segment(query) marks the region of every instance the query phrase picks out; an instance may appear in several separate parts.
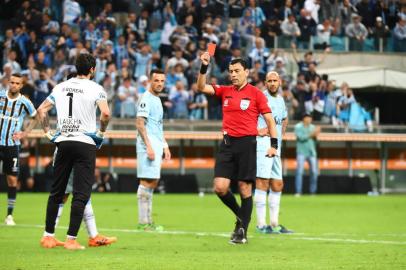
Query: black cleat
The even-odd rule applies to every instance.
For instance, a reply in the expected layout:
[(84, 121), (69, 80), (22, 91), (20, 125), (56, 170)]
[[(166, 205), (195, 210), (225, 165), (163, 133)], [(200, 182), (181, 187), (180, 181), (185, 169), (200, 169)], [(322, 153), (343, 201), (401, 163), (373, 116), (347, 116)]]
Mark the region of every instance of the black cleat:
[(228, 242), (231, 244), (246, 244), (248, 243), (245, 229), (241, 227), (240, 227), (236, 233), (234, 233), (234, 237)]
[(238, 231), (241, 227), (242, 229), (242, 222), (237, 216), (237, 221), (235, 222), (235, 226), (234, 230), (231, 235), (230, 240), (232, 240), (235, 236), (235, 235)]

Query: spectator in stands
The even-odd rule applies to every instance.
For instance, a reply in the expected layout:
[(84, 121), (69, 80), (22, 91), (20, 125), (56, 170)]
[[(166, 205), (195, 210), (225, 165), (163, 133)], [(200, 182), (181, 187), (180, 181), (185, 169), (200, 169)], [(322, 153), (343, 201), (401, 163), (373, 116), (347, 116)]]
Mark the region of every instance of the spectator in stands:
[(149, 78), (145, 75), (143, 75), (139, 78), (138, 83), (137, 92), (139, 97), (149, 89), (150, 85), (148, 79)]
[(17, 56), (17, 52), (13, 49), (8, 52), (8, 55), (6, 63), (8, 63), (10, 66), (12, 70), (11, 72), (14, 73), (19, 73), (21, 72), (21, 68), (20, 64), (16, 61)]
[(284, 100), (288, 115), (288, 119), (294, 119), (295, 112), (299, 104), (298, 100), (295, 98), (292, 92), (287, 85), (286, 85), (282, 87), (282, 96)]
[(33, 103), (35, 107), (38, 107), (47, 97), (50, 93), (53, 88), (56, 84), (56, 82), (52, 81), (46, 71), (40, 71), (40, 75), (38, 80), (35, 81), (35, 85), (36, 89), (35, 90)]
[(298, 106), (297, 106), (295, 111), (294, 118), (296, 120), (301, 120), (303, 115), (305, 112), (305, 104), (306, 98), (308, 94), (307, 85), (303, 78), (299, 79), (298, 79), (295, 87), (293, 87), (292, 93), (297, 101), (298, 101)]
[(209, 24), (206, 24), (203, 29), (202, 31), (203, 31), (202, 37), (208, 39), (209, 41), (210, 42), (218, 44), (219, 43), (219, 39), (217, 35), (214, 33), (214, 29), (213, 25)]
[(292, 42), (296, 42), (296, 38), (300, 36), (301, 32), (299, 27), (295, 20), (295, 16), (293, 14), (289, 14), (287, 19), (284, 20), (281, 25), (282, 34), (282, 38), (281, 45), (284, 48), (288, 48), (289, 46)]
[(317, 137), (320, 132), (320, 128), (312, 124), (312, 116), (309, 114), (304, 114), (301, 122), (295, 125), (294, 131), (296, 138), (296, 162), (297, 162), (295, 183), (296, 191), (295, 197), (301, 196), (302, 192), (302, 183), (304, 168), (305, 161), (309, 162), (310, 182), (310, 194), (314, 195), (317, 191), (317, 181), (318, 173), (317, 158), (316, 143)]
[(297, 38), (298, 43), (298, 47), (301, 49), (306, 49), (306, 50), (310, 49), (310, 42), (311, 36), (315, 35), (317, 25), (315, 21), (308, 10), (304, 9), (303, 8), (300, 12), (300, 18), (298, 21), (298, 27), (299, 25), (301, 35)]
[(272, 16), (265, 21), (264, 22), (261, 27), (261, 37), (264, 38), (267, 49), (268, 48), (274, 47), (274, 43), (275, 37), (280, 36), (282, 32), (281, 31), (279, 23), (276, 17)]
[(324, 112), (325, 98), (324, 92), (320, 89), (316, 82), (310, 82), (309, 85), (309, 91), (306, 97), (305, 106), (305, 111), (306, 113), (312, 115), (313, 120), (319, 121), (321, 120)]
[(174, 68), (177, 64), (181, 64), (185, 70), (186, 69), (189, 67), (189, 62), (184, 58), (183, 57), (183, 52), (181, 49), (177, 49), (174, 54), (174, 56), (169, 59), (166, 64), (165, 72), (167, 73), (170, 70), (168, 69)]
[(263, 11), (261, 7), (257, 6), (256, 0), (249, 0), (248, 7), (246, 7), (246, 10), (249, 10), (250, 16), (251, 14), (250, 20), (252, 24), (258, 27), (260, 27), (262, 24), (266, 19), (266, 18)]
[(189, 95), (182, 81), (177, 81), (175, 85), (175, 90), (170, 92), (169, 99), (170, 101), (173, 105), (172, 109), (173, 111), (173, 117), (176, 119), (187, 119), (189, 118), (188, 111)]
[(133, 75), (134, 80), (137, 80), (140, 76), (149, 74), (150, 70), (151, 70), (152, 58), (152, 54), (150, 53), (150, 49), (149, 45), (144, 43), (141, 47), (140, 52), (138, 52), (134, 50), (130, 47), (128, 47), (128, 51), (130, 55), (134, 60), (135, 61)]
[(243, 13), (245, 6), (245, 0), (229, 0), (229, 18), (231, 25), (232, 23), (233, 28), (236, 28), (240, 19), (243, 15)]
[(330, 36), (336, 33), (336, 29), (331, 25), (331, 21), (328, 19), (323, 20), (323, 24), (319, 24), (317, 27), (317, 36), (316, 41), (314, 45), (314, 49), (323, 49), (323, 50), (330, 46)]
[(75, 0), (65, 0), (63, 3), (63, 13), (64, 15), (63, 22), (73, 26), (78, 19), (81, 15), (81, 11), (79, 3)]
[(351, 23), (352, 19), (352, 14), (357, 14), (358, 11), (357, 11), (356, 7), (351, 4), (350, 0), (343, 0), (339, 7), (339, 17), (341, 22), (342, 30), (339, 32), (344, 33), (345, 33), (345, 27)]
[(194, 19), (193, 18), (193, 14), (188, 14), (185, 19), (184, 29), (185, 29), (187, 36), (188, 34), (189, 40), (196, 42), (198, 37), (198, 33), (196, 28), (194, 27), (193, 23)]
[(390, 33), (388, 26), (383, 23), (382, 17), (378, 16), (377, 18), (376, 16), (376, 21), (375, 25), (371, 30), (371, 34), (373, 35), (374, 39), (374, 45), (376, 50), (380, 52), (380, 49), (385, 50), (387, 43), (387, 38), (389, 37)]
[(20, 91), (21, 94), (25, 96), (32, 101), (33, 100), (34, 100), (35, 87), (29, 82), (29, 70), (25, 70), (21, 72), (21, 73), (23, 81), (23, 86)]
[(198, 91), (196, 82), (191, 85), (190, 96), (190, 104), (189, 102), (190, 118), (192, 120), (201, 120), (205, 119), (206, 112), (208, 104), (208, 102), (206, 96), (202, 93)]
[(394, 29), (394, 51), (399, 52), (406, 52), (406, 15), (401, 15), (399, 21)]
[(310, 12), (311, 17), (313, 18), (317, 25), (319, 22), (319, 17), (318, 13), (320, 8), (320, 0), (306, 0), (304, 4), (304, 8), (309, 12)]
[(338, 117), (339, 125), (347, 130), (348, 126), (348, 122), (350, 117), (350, 109), (352, 104), (356, 102), (352, 89), (351, 89), (345, 84), (341, 87), (342, 95), (338, 100), (336, 108), (336, 112)]
[(361, 0), (356, 4), (357, 12), (361, 17), (362, 19), (362, 24), (369, 30), (374, 26), (375, 22), (375, 14), (374, 5), (368, 0)]
[(364, 42), (368, 35), (368, 31), (366, 27), (361, 23), (361, 17), (357, 14), (353, 13), (355, 14), (352, 14), (352, 23), (348, 24), (346, 27), (346, 34), (349, 38), (349, 47), (351, 51), (363, 51)]
[(118, 96), (121, 102), (121, 117), (124, 118), (134, 118), (136, 115), (137, 102), (138, 98), (136, 87), (132, 86), (131, 79), (130, 77), (126, 77), (125, 79), (124, 77), (123, 83), (118, 89)]
[(296, 44), (292, 43), (291, 45), (292, 49), (292, 55), (299, 68), (299, 73), (305, 74), (305, 73), (309, 71), (309, 66), (310, 64), (314, 64), (316, 68), (319, 64), (320, 64), (326, 59), (327, 55), (330, 51), (329, 47), (325, 49), (323, 54), (320, 59), (321, 60), (315, 60), (313, 57), (313, 52), (309, 51), (304, 54), (304, 59), (299, 59), (296, 48)]
[(269, 49), (265, 47), (265, 42), (263, 38), (260, 37), (255, 39), (255, 46), (248, 54), (249, 57), (251, 61), (251, 66), (254, 66), (254, 63), (259, 62), (260, 64), (260, 68), (263, 73), (265, 73), (266, 69), (266, 60), (269, 56)]

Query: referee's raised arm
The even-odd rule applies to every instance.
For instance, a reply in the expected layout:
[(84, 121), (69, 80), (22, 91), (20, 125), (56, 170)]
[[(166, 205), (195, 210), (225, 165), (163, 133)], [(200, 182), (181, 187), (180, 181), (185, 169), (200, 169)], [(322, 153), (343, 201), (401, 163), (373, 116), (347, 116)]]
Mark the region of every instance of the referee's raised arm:
[(202, 62), (199, 74), (198, 73), (197, 83), (198, 91), (209, 95), (213, 95), (216, 93), (215, 92), (214, 88), (210, 85), (206, 84), (206, 74), (210, 60), (210, 56), (208, 52), (204, 52), (200, 57), (200, 58)]

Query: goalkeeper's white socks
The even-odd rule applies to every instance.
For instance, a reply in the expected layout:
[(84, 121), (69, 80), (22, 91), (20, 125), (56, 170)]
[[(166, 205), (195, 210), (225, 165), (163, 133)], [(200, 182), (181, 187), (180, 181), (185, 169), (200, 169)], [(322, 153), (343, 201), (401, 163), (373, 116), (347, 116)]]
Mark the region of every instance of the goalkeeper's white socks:
[(60, 220), (60, 218), (63, 212), (64, 203), (63, 203), (59, 204), (59, 206), (57, 216), (55, 222), (55, 229), (58, 225)]
[(271, 190), (270, 191), (268, 197), (269, 206), (270, 218), (270, 225), (273, 227), (275, 227), (279, 225), (279, 220), (278, 222), (279, 215), (280, 203), (281, 197), (281, 193), (283, 192), (275, 192)]
[(256, 206), (257, 220), (257, 226), (260, 228), (264, 226), (266, 226), (266, 206), (267, 192), (259, 189), (255, 189), (254, 201)]
[(152, 199), (153, 189), (149, 188), (146, 187), (140, 184), (138, 187), (137, 193), (138, 203), (138, 223), (141, 224), (151, 224), (152, 222)]
[(89, 237), (93, 238), (97, 236), (98, 234), (97, 228), (96, 226), (96, 222), (92, 206), (90, 198), (89, 200), (85, 207), (84, 211), (83, 220), (85, 224), (86, 228), (88, 232)]

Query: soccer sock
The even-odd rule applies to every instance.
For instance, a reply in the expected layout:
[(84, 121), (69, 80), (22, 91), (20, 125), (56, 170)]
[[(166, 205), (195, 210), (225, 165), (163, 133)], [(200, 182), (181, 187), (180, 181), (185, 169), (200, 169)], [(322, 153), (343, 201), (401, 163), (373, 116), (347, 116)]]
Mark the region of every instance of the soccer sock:
[[(152, 195), (153, 190), (144, 186), (140, 184), (138, 187), (137, 193), (138, 203), (138, 223), (141, 224), (149, 224), (149, 218), (150, 214), (149, 212), (150, 200), (152, 201)], [(152, 206), (152, 202), (151, 203), (151, 208)]]
[(234, 213), (236, 217), (239, 217), (240, 208), (235, 197), (231, 191), (228, 191), (226, 195), (222, 196), (218, 195), (218, 196), (223, 203)]
[(246, 233), (251, 219), (252, 210), (253, 206), (253, 200), (251, 195), (250, 197), (246, 198), (242, 198), (241, 196), (241, 201), (240, 216), (242, 220), (242, 224), (244, 229)]
[(153, 223), (152, 216), (152, 207), (153, 197), (154, 189), (150, 188), (149, 187), (148, 191), (150, 194), (149, 193), (148, 204), (148, 212), (147, 210), (148, 223), (151, 224)]
[(14, 207), (15, 205), (17, 192), (16, 187), (8, 187), (8, 202), (7, 215), (12, 215), (13, 213)]
[(98, 234), (97, 228), (96, 226), (96, 222), (92, 206), (91, 201), (92, 200), (89, 200), (85, 207), (83, 219), (87, 230), (88, 232), (89, 237), (93, 238), (97, 236)]
[(266, 206), (267, 196), (267, 192), (259, 189), (255, 189), (255, 193), (254, 200), (256, 205), (257, 221), (257, 226), (260, 227), (266, 226)]
[(281, 193), (283, 192), (275, 192), (271, 190), (268, 197), (269, 206), (270, 218), (270, 225), (273, 227), (275, 227), (279, 225), (278, 219), (279, 215), (280, 203), (281, 197)]
[(60, 219), (60, 218), (62, 215), (63, 211), (64, 203), (63, 203), (59, 204), (59, 206), (57, 216), (55, 222), (55, 227), (57, 227), (59, 223)]

